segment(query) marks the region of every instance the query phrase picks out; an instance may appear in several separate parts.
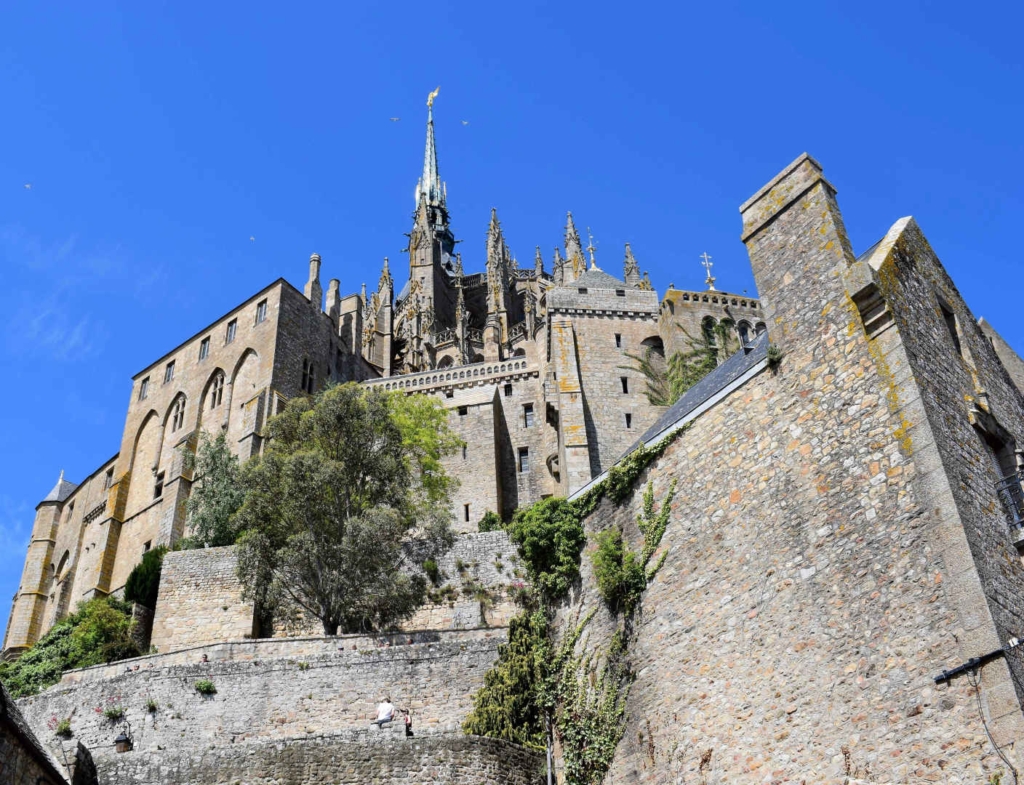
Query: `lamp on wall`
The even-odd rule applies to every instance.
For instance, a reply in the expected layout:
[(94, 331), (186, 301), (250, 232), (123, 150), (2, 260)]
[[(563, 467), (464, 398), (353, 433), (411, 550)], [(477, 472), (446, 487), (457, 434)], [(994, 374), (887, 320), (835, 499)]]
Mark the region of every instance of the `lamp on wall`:
[(116, 753), (123, 753), (133, 750), (133, 737), (131, 730), (130, 722), (126, 721), (122, 727), (121, 733), (116, 737), (114, 744)]

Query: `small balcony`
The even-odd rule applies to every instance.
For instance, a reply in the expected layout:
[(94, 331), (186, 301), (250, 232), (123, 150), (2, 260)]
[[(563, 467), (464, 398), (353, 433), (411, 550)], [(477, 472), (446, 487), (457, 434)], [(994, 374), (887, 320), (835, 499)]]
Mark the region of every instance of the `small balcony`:
[(996, 483), (997, 493), (1005, 508), (1008, 522), (1018, 544), (1024, 543), (1024, 471), (1020, 471), (1003, 478)]

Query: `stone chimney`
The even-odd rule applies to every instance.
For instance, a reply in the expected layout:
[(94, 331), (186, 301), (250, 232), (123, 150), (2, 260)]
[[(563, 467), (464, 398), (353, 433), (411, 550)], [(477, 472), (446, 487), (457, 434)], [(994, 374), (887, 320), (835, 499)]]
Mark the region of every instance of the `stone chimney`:
[(842, 275), (855, 261), (832, 186), (823, 176), (821, 166), (805, 152), (740, 207), (743, 222), (742, 239), (748, 250), (771, 341), (787, 354), (789, 367), (797, 368), (810, 361), (813, 348), (825, 338), (848, 325), (850, 314), (829, 305), (847, 297)]
[(321, 257), (316, 252), (310, 255), (309, 270), (309, 278), (304, 289), (304, 294), (310, 301), (316, 311), (319, 312), (322, 306), (323, 294), (320, 279)]

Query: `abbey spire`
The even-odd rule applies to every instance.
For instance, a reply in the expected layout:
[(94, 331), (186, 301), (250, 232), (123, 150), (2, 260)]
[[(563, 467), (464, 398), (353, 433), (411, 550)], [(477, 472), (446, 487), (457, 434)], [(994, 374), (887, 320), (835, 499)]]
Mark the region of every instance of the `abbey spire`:
[(564, 283), (568, 284), (574, 281), (587, 270), (587, 266), (579, 234), (574, 224), (572, 213), (568, 212), (565, 233), (566, 265), (564, 276)]
[(422, 175), (417, 185), (416, 197), (418, 206), (422, 199), (430, 206), (445, 208), (445, 186), (439, 178), (437, 157), (432, 110), (432, 104), (438, 93), (439, 88), (430, 94), (427, 101), (428, 110), (426, 142)]

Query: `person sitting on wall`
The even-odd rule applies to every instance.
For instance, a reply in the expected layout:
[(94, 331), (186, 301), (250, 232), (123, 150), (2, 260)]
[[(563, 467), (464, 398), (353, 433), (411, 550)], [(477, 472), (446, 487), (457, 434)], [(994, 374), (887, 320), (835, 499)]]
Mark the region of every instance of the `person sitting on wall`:
[(378, 705), (375, 719), (370, 722), (380, 728), (384, 723), (388, 723), (392, 722), (394, 718), (395, 708), (391, 701), (390, 697), (385, 697), (382, 702)]

